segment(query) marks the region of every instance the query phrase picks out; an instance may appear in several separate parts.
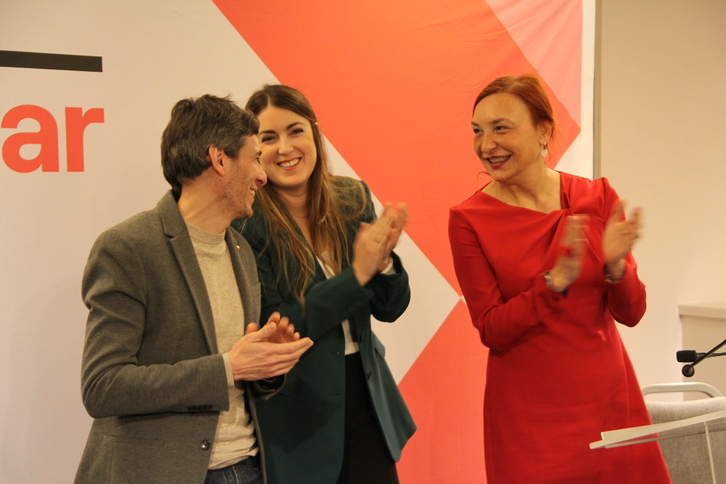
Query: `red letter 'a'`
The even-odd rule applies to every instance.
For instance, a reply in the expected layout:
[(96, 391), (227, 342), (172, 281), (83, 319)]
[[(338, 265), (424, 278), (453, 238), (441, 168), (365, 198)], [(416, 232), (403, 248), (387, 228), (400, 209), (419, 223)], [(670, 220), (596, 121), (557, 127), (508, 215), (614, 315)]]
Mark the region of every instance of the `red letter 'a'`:
[[(3, 118), (0, 127), (16, 129), (22, 119), (35, 119), (41, 125), (38, 132), (23, 132), (14, 134), (8, 137), (2, 146), (2, 156), (7, 166), (14, 171), (21, 173), (30, 173), (41, 167), (43, 172), (59, 172), (58, 141), (58, 132), (56, 120), (50, 112), (38, 106), (32, 105), (21, 105), (9, 110)], [(21, 147), (28, 144), (35, 145), (40, 145), (40, 151), (34, 159), (27, 160), (21, 157), (20, 152)]]
[(89, 110), (82, 114), (82, 108), (76, 108), (68, 107), (65, 109), (66, 123), (66, 136), (67, 172), (84, 172), (84, 133), (87, 126), (92, 123), (104, 123), (104, 112), (102, 108), (94, 108)]

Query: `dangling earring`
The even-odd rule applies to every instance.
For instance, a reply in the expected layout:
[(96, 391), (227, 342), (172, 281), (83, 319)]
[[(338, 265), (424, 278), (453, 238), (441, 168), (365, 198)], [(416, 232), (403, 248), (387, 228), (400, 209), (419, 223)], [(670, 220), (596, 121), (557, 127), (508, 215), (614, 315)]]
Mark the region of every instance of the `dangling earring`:
[(547, 149), (547, 144), (544, 144), (541, 150), (541, 155), (544, 159), (545, 158), (549, 155), (548, 147)]

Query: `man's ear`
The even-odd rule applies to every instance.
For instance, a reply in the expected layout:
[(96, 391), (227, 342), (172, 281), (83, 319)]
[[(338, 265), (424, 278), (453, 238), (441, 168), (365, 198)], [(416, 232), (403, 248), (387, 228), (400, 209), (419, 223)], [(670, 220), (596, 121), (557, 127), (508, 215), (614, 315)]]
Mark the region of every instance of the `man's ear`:
[(213, 145), (211, 145), (208, 150), (208, 157), (211, 163), (212, 168), (218, 175), (223, 176), (225, 168), (225, 154), (223, 150)]

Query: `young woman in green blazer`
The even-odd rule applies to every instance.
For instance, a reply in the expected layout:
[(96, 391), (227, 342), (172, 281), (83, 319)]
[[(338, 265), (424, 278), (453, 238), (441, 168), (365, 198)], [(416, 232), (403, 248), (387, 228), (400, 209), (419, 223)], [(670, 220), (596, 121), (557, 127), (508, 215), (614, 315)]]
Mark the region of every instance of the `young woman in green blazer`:
[(288, 318), (302, 336), (309, 336), (315, 343), (288, 375), (282, 391), (258, 407), (259, 422), (264, 434), (268, 476), (271, 483), (285, 484), (314, 483), (398, 483), (395, 463), (416, 427), (384, 359), (384, 348), (371, 329), (371, 315), (380, 321), (393, 322), (405, 311), (410, 299), (408, 276), (393, 249), (408, 218), (405, 204), (387, 204), (381, 217), (376, 219), (370, 191), (363, 181), (331, 175), (316, 117), (307, 99), (297, 90), (283, 85), (269, 85), (254, 93), (246, 105), (260, 120), (261, 163), (269, 182), (258, 191), (252, 218), (232, 224), (246, 237), (256, 254), (262, 289), (262, 321), (275, 310)]

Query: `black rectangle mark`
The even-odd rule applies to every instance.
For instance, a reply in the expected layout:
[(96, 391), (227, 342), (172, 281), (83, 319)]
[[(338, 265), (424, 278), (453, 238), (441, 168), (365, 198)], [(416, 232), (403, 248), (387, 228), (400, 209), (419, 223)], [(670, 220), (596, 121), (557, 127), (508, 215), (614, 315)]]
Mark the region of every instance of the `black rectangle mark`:
[(76, 55), (41, 53), (0, 50), (0, 67), (9, 67), (62, 70), (94, 72), (102, 72), (102, 57)]

